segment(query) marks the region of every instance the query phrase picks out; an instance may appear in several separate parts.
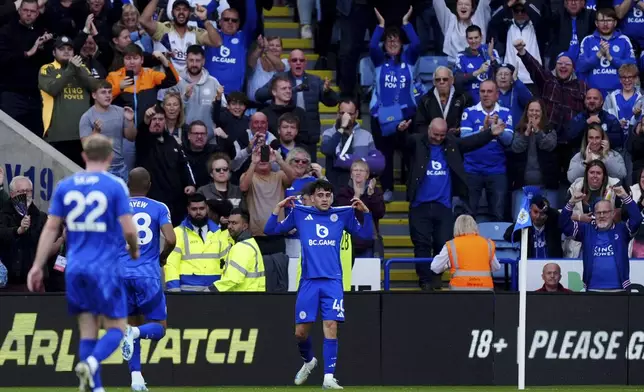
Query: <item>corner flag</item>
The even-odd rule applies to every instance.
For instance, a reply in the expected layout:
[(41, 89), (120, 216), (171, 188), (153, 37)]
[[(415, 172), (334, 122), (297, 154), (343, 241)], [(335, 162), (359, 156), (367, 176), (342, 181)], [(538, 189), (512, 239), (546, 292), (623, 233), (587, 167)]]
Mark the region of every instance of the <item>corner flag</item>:
[(524, 193), (522, 200), (520, 209), (518, 215), (516, 219), (516, 223), (514, 228), (514, 232), (515, 231), (532, 226), (532, 224), (529, 211), (530, 207), (530, 202), (535, 195), (539, 194), (540, 190), (539, 186), (526, 186), (522, 188)]

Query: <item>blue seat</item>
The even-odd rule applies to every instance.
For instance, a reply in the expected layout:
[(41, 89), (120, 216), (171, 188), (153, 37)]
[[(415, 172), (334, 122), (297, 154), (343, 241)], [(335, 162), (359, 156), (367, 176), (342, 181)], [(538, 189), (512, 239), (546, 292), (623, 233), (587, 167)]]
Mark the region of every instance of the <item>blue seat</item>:
[(360, 83), (362, 89), (365, 94), (371, 93), (373, 89), (375, 81), (375, 67), (370, 57), (366, 56), (361, 59), (359, 63)]
[(486, 238), (490, 239), (494, 241), (504, 241), (504, 234), (507, 229), (513, 223), (509, 222), (486, 222), (478, 224), (480, 235)]
[(445, 56), (423, 56), (418, 59), (415, 69), (416, 69), (416, 75), (413, 77), (420, 79), (425, 86), (426, 86), (429, 91), (433, 86), (433, 75), (435, 70), (440, 66), (448, 66), (448, 58)]

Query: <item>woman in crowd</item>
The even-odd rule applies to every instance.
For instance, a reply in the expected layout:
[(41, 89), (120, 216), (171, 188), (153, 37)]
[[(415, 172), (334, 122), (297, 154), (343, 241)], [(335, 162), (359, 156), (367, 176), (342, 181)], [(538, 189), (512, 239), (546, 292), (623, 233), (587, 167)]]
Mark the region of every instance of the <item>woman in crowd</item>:
[(253, 70), (248, 79), (247, 97), (254, 97), (257, 90), (269, 82), (276, 73), (290, 70), (288, 60), (280, 58), (283, 48), (281, 38), (276, 36), (268, 37), (259, 36), (257, 40), (257, 46), (254, 51), (250, 53), (249, 57), (248, 64)]
[[(513, 120), (521, 117), (532, 97), (532, 93), (530, 91), (521, 80), (515, 80), (515, 67), (510, 64), (504, 63), (498, 66), (495, 71), (495, 78), (499, 91), (499, 97), (498, 102), (500, 106), (510, 109)], [(545, 109), (544, 114), (545, 117)]]
[(439, 23), (442, 31), (445, 38), (443, 46), (443, 51), (448, 57), (449, 64), (456, 64), (458, 53), (466, 49), (468, 46), (466, 38), (466, 28), (473, 24), (479, 26), (482, 30), (483, 42), (486, 42), (487, 33), (487, 27), (491, 19), (490, 0), (479, 0), (476, 10), (472, 9), (474, 0), (457, 0), (456, 5), (456, 14), (452, 13), (448, 7), (445, 0), (434, 0), (433, 5)]
[(174, 136), (178, 143), (182, 145), (187, 142), (187, 137), (189, 129), (187, 124), (185, 124), (185, 112), (184, 103), (179, 93), (177, 92), (167, 92), (164, 97), (162, 105), (166, 115), (166, 128), (171, 135)]
[[(644, 170), (639, 170), (636, 174), (639, 180), (634, 182), (636, 183), (630, 187), (630, 193), (634, 201), (636, 202), (641, 213), (644, 209)], [(644, 228), (640, 227), (640, 228), (629, 245), (629, 257), (638, 258), (644, 258)]]
[(120, 23), (122, 25), (129, 31), (131, 42), (142, 48), (145, 53), (152, 53), (154, 45), (152, 39), (139, 24), (139, 20), (140, 14), (136, 7), (132, 4), (125, 4), (123, 7)]
[[(383, 197), (383, 192), (377, 187), (375, 178), (369, 180), (370, 174), (368, 165), (364, 161), (358, 160), (352, 163), (350, 172), (351, 180), (347, 185), (339, 189), (336, 195), (335, 201), (337, 205), (344, 206), (352, 205), (352, 201), (355, 197), (361, 199), (371, 212), (374, 225), (374, 240), (364, 240), (357, 238), (352, 238), (353, 258), (369, 258), (374, 257), (374, 249), (383, 245), (375, 242), (379, 241), (379, 220), (383, 218), (385, 213), (385, 205)], [(363, 223), (363, 217), (361, 211), (356, 211), (356, 216), (359, 222)], [(385, 257), (379, 253), (376, 257)], [(382, 252), (382, 249), (378, 249), (378, 253)]]
[[(386, 163), (385, 169), (380, 178), (381, 184), (384, 190), (384, 199), (388, 202), (393, 199), (393, 193), (394, 153), (397, 148), (403, 150), (405, 143), (404, 133), (412, 124), (412, 120), (415, 116), (416, 108), (412, 70), (419, 56), (420, 41), (409, 21), (412, 11), (411, 7), (402, 20), (402, 28), (410, 42), (409, 46), (403, 51), (401, 32), (397, 27), (390, 27), (385, 32), (385, 20), (378, 10), (375, 11), (379, 24), (374, 31), (370, 44), (370, 57), (376, 69), (375, 78), (375, 87), (370, 104), (372, 134), (374, 139), (375, 147), (384, 155)], [(381, 48), (380, 42), (384, 34), (385, 41)]]
[(514, 163), (508, 166), (511, 187), (514, 191), (513, 196), (513, 217), (517, 215), (523, 195), (522, 187), (528, 185), (535, 185), (541, 187), (541, 194), (548, 199), (553, 207), (558, 208), (559, 168), (557, 157), (555, 150), (557, 146), (557, 134), (548, 123), (544, 102), (537, 98), (532, 98), (529, 102), (515, 129), (511, 150), (513, 155), (509, 160)]
[(240, 207), (245, 208), (242, 193), (239, 187), (230, 183), (230, 159), (225, 153), (217, 153), (212, 155), (208, 162), (209, 172), (213, 182), (199, 188), (196, 192), (203, 194), (207, 200), (229, 200), (234, 208)]
[[(633, 172), (638, 172), (644, 169), (644, 116), (640, 116), (636, 123), (633, 131), (629, 138), (628, 145), (628, 149), (629, 155), (632, 160)], [(639, 182), (639, 177), (634, 177), (632, 182), (635, 184)]]
[[(287, 164), (294, 168), (296, 173), (296, 177), (291, 184), (285, 191), (285, 197), (296, 196), (300, 196), (306, 185), (323, 177), (322, 168), (319, 164), (311, 163), (311, 158), (309, 153), (304, 149), (300, 147), (294, 147), (287, 155), (285, 160)], [(290, 233), (286, 239), (286, 254), (291, 258), (298, 258), (301, 254), (300, 240), (296, 233)], [(291, 212), (291, 207), (285, 207), (284, 211), (286, 216)], [(299, 198), (296, 203), (303, 204)]]
[(600, 124), (591, 124), (586, 133), (586, 138), (583, 139), (580, 152), (573, 156), (568, 171), (568, 179), (572, 184), (579, 178), (583, 176), (587, 166), (591, 161), (598, 160), (602, 161), (606, 168), (609, 177), (613, 177), (623, 181), (626, 177), (626, 169), (623, 157), (615, 151), (610, 149), (610, 144), (607, 136)]

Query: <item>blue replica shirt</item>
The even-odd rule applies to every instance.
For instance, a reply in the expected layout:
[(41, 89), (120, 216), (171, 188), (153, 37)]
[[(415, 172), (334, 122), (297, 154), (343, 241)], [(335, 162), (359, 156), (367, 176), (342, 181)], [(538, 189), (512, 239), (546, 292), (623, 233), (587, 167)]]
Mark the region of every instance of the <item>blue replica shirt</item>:
[(593, 260), (592, 275), (589, 283), (587, 289), (620, 289), (622, 288), (615, 258), (615, 253), (609, 237), (612, 232), (598, 232), (596, 242), (593, 248)]
[[(625, 35), (639, 43), (640, 47), (644, 47), (644, 11), (637, 6), (637, 0), (631, 1), (631, 6), (628, 12), (619, 24), (619, 30)], [(614, 8), (622, 4), (624, 0), (613, 0)]]
[(547, 259), (547, 246), (545, 236), (545, 229), (543, 228), (540, 230), (534, 228), (533, 235), (534, 256), (535, 259)]
[[(470, 49), (460, 52), (457, 57), (456, 68), (456, 73), (471, 74), (480, 68), (486, 61), (490, 61), (487, 51), (488, 49), (487, 45), (481, 45), (478, 50), (478, 55), (473, 55)], [(488, 79), (492, 78), (492, 66), (487, 72), (478, 75), (475, 81), (464, 83), (463, 88), (469, 93), (473, 100), (473, 103), (478, 104), (480, 101), (479, 89), (480, 83)], [(501, 62), (497, 51), (494, 49), (494, 56), (497, 62)]]
[(58, 185), (51, 199), (49, 214), (65, 220), (67, 229), (67, 260), (66, 273), (85, 272), (93, 270), (97, 273), (103, 273), (112, 274), (116, 271), (121, 271), (118, 267), (119, 257), (126, 245), (119, 218), (133, 213), (128, 198), (128, 190), (124, 182), (114, 175), (104, 172), (79, 172), (62, 180)]
[(598, 0), (586, 0), (586, 9), (592, 10), (596, 10), (597, 9), (597, 5), (596, 1)]
[(532, 98), (532, 94), (530, 91), (521, 80), (515, 80), (512, 85), (511, 89), (505, 92), (499, 90), (499, 97), (498, 102), (501, 107), (504, 107), (509, 109), (513, 119), (521, 118), (525, 108)]
[(621, 84), (619, 80), (618, 69), (624, 64), (635, 64), (635, 57), (633, 48), (628, 37), (616, 31), (608, 41), (610, 47), (611, 61), (603, 57), (601, 59), (596, 56), (600, 48), (602, 39), (596, 30), (593, 34), (584, 38), (581, 45), (577, 68), (578, 71), (585, 74), (585, 79), (590, 88), (597, 88), (606, 96), (608, 92), (621, 88)]
[(124, 277), (143, 277), (160, 279), (160, 263), (159, 259), (161, 246), (160, 242), (161, 238), (160, 232), (163, 225), (171, 223), (170, 213), (168, 208), (165, 204), (146, 197), (132, 197), (129, 202), (130, 206), (133, 210), (133, 219), (137, 229), (139, 239), (138, 241), (140, 248), (140, 258), (136, 260), (132, 260), (125, 249), (121, 254), (121, 259), (124, 263)]
[[(617, 110), (616, 116), (618, 120), (626, 120), (629, 124), (625, 127), (626, 131), (633, 120), (634, 122), (634, 116), (633, 109), (636, 103), (642, 96), (640, 93), (636, 92), (628, 100), (624, 97), (621, 91), (618, 91), (614, 97)], [(626, 139), (628, 136), (626, 134)]]
[[(579, 44), (580, 44), (577, 31), (577, 21), (575, 16), (571, 17), (572, 30), (572, 34), (567, 53), (571, 56), (572, 60), (576, 63), (577, 61), (580, 49)], [(588, 5), (588, 1), (586, 4)]]
[[(226, 91), (243, 91), (243, 88), (247, 63), (248, 49), (253, 40), (253, 34), (256, 28), (257, 20), (257, 16), (256, 12), (247, 12), (243, 28), (233, 35), (224, 34), (221, 30), (218, 30), (223, 42), (220, 47), (206, 47), (205, 67), (211, 75), (217, 79), (221, 85), (225, 86)], [(246, 10), (255, 10), (256, 8), (254, 0), (246, 0)]]
[(277, 216), (273, 214), (269, 217), (264, 230), (266, 235), (277, 235), (286, 233), (295, 228), (298, 230), (302, 246), (302, 279), (309, 279), (323, 278), (332, 279), (342, 279), (342, 270), (340, 258), (340, 248), (344, 230), (348, 231), (352, 236), (356, 236), (365, 240), (371, 240), (373, 236), (373, 225), (371, 213), (364, 213), (364, 221), (362, 225), (357, 221), (353, 208), (349, 206), (345, 207), (334, 207), (325, 212), (313, 207), (296, 205), (292, 211), (282, 222), (278, 222)]
[[(316, 177), (311, 176), (295, 179), (292, 183), (290, 187), (285, 190), (285, 197), (296, 196), (300, 195), (303, 188), (309, 183), (316, 181)], [(288, 216), (291, 212), (292, 208), (288, 207), (284, 207), (285, 216)], [(291, 235), (287, 235), (287, 238), (298, 238), (297, 232)], [(297, 198), (294, 202), (298, 205), (302, 205), (301, 199)]]
[(506, 166), (505, 147), (510, 146), (513, 136), (513, 123), (512, 116), (509, 109), (500, 106), (496, 104), (492, 112), (487, 114), (480, 103), (476, 105), (468, 108), (463, 113), (461, 123), (461, 137), (467, 137), (480, 132), (483, 128), (486, 116), (497, 114), (500, 121), (504, 122), (506, 126), (505, 131), (497, 138), (493, 140), (486, 145), (474, 151), (464, 154), (464, 165), (467, 173), (484, 175), (501, 174), (506, 174)]
[(430, 159), (427, 165), (426, 175), (421, 181), (412, 205), (414, 207), (426, 202), (438, 202), (442, 204), (447, 208), (451, 208), (451, 178), (449, 169), (442, 146), (438, 145), (431, 145), (430, 150)]

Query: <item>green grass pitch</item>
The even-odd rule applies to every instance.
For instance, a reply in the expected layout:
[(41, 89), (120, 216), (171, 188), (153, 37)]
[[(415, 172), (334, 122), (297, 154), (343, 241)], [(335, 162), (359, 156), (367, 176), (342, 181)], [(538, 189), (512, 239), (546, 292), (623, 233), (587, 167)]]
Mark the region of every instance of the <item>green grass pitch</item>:
[[(517, 387), (487, 387), (483, 386), (463, 387), (456, 386), (450, 387), (431, 387), (427, 386), (413, 387), (398, 387), (394, 386), (370, 387), (349, 386), (344, 389), (348, 391), (372, 392), (504, 392), (517, 391)], [(322, 390), (320, 386), (288, 387), (171, 387), (153, 387), (149, 386), (150, 392), (266, 392), (270, 391), (275, 392), (285, 391), (286, 392), (310, 392)], [(633, 387), (621, 386), (556, 386), (551, 387), (527, 387), (526, 391), (547, 392), (578, 392), (587, 391), (598, 392), (639, 391), (644, 392), (644, 386)], [(71, 387), (31, 388), (0, 388), (0, 392), (72, 392), (77, 391), (77, 388)], [(131, 392), (130, 388), (111, 388), (107, 387), (106, 392)]]

